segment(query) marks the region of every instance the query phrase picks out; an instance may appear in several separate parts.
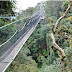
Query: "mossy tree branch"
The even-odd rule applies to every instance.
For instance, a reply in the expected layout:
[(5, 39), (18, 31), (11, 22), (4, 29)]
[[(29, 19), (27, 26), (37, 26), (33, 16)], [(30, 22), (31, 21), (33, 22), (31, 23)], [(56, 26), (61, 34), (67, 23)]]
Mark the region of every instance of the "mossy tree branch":
[[(51, 33), (52, 44), (54, 47), (55, 48), (61, 53), (61, 64), (64, 71), (66, 71), (65, 67), (65, 63), (64, 59), (66, 56), (63, 49), (59, 47), (59, 45), (55, 42), (55, 38), (54, 35), (57, 30), (57, 27), (60, 23), (63, 18), (67, 15), (70, 10), (72, 5), (72, 1), (70, 1), (70, 4), (69, 4), (67, 9), (63, 15), (63, 16), (60, 17), (57, 21), (55, 25), (53, 25), (53, 30), (52, 28), (53, 33)], [(48, 18), (53, 24), (53, 20), (52, 19), (48, 17)]]
[(70, 4), (69, 4), (67, 9), (63, 15), (63, 16), (60, 17), (57, 21), (55, 25), (53, 30), (54, 30), (55, 33), (57, 29), (57, 27), (60, 23), (63, 18), (67, 15), (71, 8), (72, 4), (71, 2)]

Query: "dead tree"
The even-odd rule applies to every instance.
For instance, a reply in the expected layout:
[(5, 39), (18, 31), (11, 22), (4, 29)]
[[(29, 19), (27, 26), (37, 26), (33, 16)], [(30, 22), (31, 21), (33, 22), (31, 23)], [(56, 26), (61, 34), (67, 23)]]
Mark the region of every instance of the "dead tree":
[[(65, 59), (66, 56), (63, 49), (60, 47), (59, 46), (56, 42), (55, 40), (55, 36), (54, 36), (58, 29), (58, 26), (63, 18), (66, 17), (66, 16), (70, 10), (72, 5), (72, 1), (70, 1), (70, 2), (67, 9), (63, 15), (63, 16), (60, 17), (57, 21), (55, 25), (53, 24), (53, 26), (52, 30), (53, 32), (51, 34), (52, 44), (54, 48), (58, 50), (61, 54), (61, 65), (64, 71), (65, 72), (66, 72), (64, 59)], [(53, 23), (53, 21), (52, 19), (48, 17), (49, 20)], [(66, 37), (66, 32), (65, 35)]]

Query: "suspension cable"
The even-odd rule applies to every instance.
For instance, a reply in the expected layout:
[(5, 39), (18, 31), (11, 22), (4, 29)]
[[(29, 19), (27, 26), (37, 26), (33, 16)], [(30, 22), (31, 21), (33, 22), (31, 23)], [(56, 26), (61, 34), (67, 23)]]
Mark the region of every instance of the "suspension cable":
[(12, 37), (7, 40), (7, 41), (0, 45), (0, 47), (1, 47), (11, 40), (15, 35), (17, 33), (17, 29), (16, 32), (11, 36)]
[(29, 15), (28, 17), (24, 17), (24, 18), (18, 20), (8, 24), (1, 27), (0, 28), (1, 29), (7, 26), (15, 23), (26, 18), (30, 17)]

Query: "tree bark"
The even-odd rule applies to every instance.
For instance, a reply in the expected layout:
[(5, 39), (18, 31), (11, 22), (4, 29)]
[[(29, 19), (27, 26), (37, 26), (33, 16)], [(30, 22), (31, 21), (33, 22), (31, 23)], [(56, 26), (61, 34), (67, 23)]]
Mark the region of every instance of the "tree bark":
[(64, 59), (66, 56), (63, 49), (58, 46), (55, 41), (55, 38), (53, 33), (51, 33), (52, 44), (54, 47), (55, 48), (61, 53), (61, 64), (64, 71), (66, 71), (65, 67), (64, 64), (65, 66)]
[[(53, 27), (52, 31), (54, 32), (52, 33), (51, 34), (52, 44), (54, 48), (58, 50), (61, 54), (61, 64), (64, 71), (65, 72), (66, 72), (64, 59), (66, 56), (63, 49), (60, 47), (59, 46), (55, 41), (55, 39), (54, 35), (57, 30), (57, 26), (59, 25), (61, 20), (67, 15), (71, 8), (72, 4), (72, 0), (70, 0), (70, 4), (69, 4), (67, 9), (63, 15), (64, 16), (62, 16), (58, 19), (56, 23)], [(48, 18), (53, 24), (53, 20), (52, 19), (48, 17)]]
[(55, 33), (57, 29), (57, 27), (60, 23), (61, 20), (67, 15), (70, 10), (71, 6), (71, 4), (69, 4), (67, 9), (63, 15), (63, 16), (60, 17), (57, 21), (55, 25), (53, 30), (54, 30)]

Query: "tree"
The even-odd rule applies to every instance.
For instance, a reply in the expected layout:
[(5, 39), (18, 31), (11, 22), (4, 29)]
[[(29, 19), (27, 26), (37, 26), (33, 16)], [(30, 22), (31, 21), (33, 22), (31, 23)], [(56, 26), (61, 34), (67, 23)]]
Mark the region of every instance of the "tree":
[[(55, 36), (54, 36), (58, 30), (59, 28), (58, 28), (60, 25), (59, 24), (60, 24), (60, 22), (68, 13), (70, 11), (72, 5), (72, 2), (70, 1), (69, 5), (68, 5), (68, 7), (62, 17), (62, 16), (57, 21), (55, 25), (53, 25), (53, 29), (52, 30), (54, 31), (51, 33), (51, 38), (53, 43), (52, 44), (54, 46), (54, 48), (56, 48), (61, 53), (61, 64), (62, 64), (62, 67), (64, 71), (66, 71), (66, 68), (65, 68), (65, 61), (64, 60), (66, 56), (64, 50), (56, 43), (56, 41), (55, 41)], [(68, 40), (71, 38), (71, 35), (68, 37), (68, 32), (64, 31), (62, 33), (60, 33), (60, 36), (62, 36), (62, 34), (64, 34), (64, 36), (68, 37)], [(66, 30), (67, 28), (65, 27), (65, 28), (63, 28), (64, 26), (62, 28), (63, 31), (65, 29)], [(59, 25), (59, 26), (58, 25)], [(57, 27), (58, 26), (58, 27)], [(69, 42), (70, 42), (70, 41)]]
[(17, 8), (15, 6), (16, 2), (14, 0), (13, 2), (7, 1), (0, 1), (0, 15), (3, 16), (11, 16), (15, 15), (14, 11), (13, 10)]
[(61, 11), (63, 11), (62, 5), (63, 1), (47, 1), (46, 5), (45, 6), (45, 11), (47, 16), (49, 17), (54, 16), (58, 18), (60, 17), (61, 13)]

